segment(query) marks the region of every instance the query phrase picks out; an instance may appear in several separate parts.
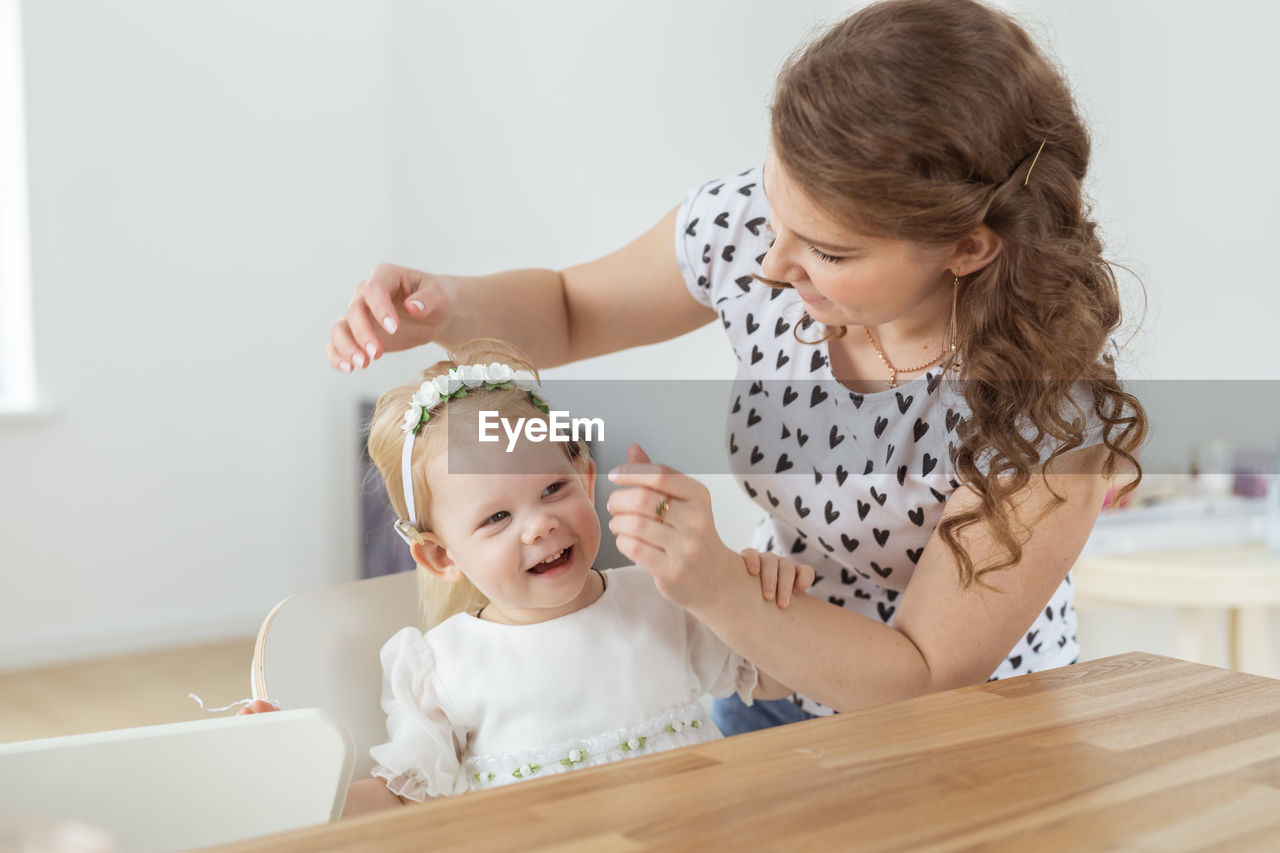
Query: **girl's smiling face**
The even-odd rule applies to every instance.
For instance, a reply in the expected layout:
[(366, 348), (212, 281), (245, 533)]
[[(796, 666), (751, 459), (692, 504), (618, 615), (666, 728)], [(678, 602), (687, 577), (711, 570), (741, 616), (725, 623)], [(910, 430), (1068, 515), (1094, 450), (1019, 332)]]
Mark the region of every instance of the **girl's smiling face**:
[(794, 185), (772, 149), (765, 161), (763, 182), (771, 207), (770, 228), (775, 239), (762, 262), (762, 274), (769, 279), (792, 284), (812, 318), (828, 326), (866, 325), (877, 326), (906, 317), (932, 317), (944, 305), (949, 310), (953, 277), (948, 267), (957, 263), (952, 248), (927, 249), (902, 240), (858, 234), (835, 222)]
[(545, 621), (570, 613), (594, 601), (600, 592), (589, 580), (600, 542), (600, 523), (593, 504), (595, 465), (588, 457), (571, 463), (558, 443), (518, 440), (511, 453), (505, 452), (505, 445), (454, 440), (427, 462), (427, 479), (431, 486), (432, 528), (428, 545), (420, 546), (426, 567), (447, 581), (463, 574), (491, 601), (484, 611), (484, 618), (520, 624)]

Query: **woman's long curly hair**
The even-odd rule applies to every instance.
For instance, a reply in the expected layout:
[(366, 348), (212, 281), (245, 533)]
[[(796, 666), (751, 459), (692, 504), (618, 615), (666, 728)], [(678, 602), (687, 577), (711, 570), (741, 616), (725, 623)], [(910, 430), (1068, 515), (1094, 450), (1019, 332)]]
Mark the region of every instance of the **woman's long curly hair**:
[[(790, 59), (779, 78), (772, 107), (772, 143), (780, 162), (795, 185), (835, 221), (857, 232), (892, 237), (932, 247), (955, 243), (985, 223), (1001, 239), (1002, 251), (987, 267), (960, 280), (955, 338), (960, 347), (961, 383), (969, 411), (955, 458), (957, 474), (982, 499), (978, 506), (944, 519), (938, 531), (957, 560), (962, 585), (984, 584), (983, 575), (1017, 565), (1029, 530), (1014, 530), (1010, 500), (1030, 483), (1034, 471), (1084, 443), (1084, 418), (1071, 401), (1072, 386), (1102, 424), (1106, 458), (1100, 473), (1111, 477), (1123, 466), (1136, 473), (1120, 494), (1136, 489), (1142, 471), (1133, 455), (1147, 434), (1147, 417), (1138, 400), (1122, 388), (1104, 348), (1121, 321), (1119, 291), (1082, 189), (1090, 155), (1090, 140), (1063, 75), (1010, 16), (970, 0), (890, 0), (867, 7), (838, 24)], [(957, 535), (979, 521), (987, 524), (1005, 555), (993, 564), (976, 568)], [(1041, 446), (1055, 449), (1042, 461)]]

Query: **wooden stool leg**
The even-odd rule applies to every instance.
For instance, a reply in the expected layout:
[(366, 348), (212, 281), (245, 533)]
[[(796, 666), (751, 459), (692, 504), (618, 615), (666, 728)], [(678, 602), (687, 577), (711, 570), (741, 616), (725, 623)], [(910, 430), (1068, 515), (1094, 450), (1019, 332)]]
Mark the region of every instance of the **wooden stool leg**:
[(1232, 670), (1242, 671), (1242, 655), (1241, 616), (1239, 608), (1228, 608), (1227, 613), (1228, 647), (1228, 665)]
[(1219, 632), (1219, 623), (1216, 610), (1203, 608), (1179, 608), (1177, 649), (1179, 657), (1185, 660), (1211, 665), (1219, 665), (1216, 656)]
[(1232, 645), (1238, 649), (1239, 661), (1232, 666), (1240, 671), (1270, 677), (1277, 677), (1272, 661), (1271, 636), (1268, 607), (1241, 607), (1233, 612), (1233, 634)]

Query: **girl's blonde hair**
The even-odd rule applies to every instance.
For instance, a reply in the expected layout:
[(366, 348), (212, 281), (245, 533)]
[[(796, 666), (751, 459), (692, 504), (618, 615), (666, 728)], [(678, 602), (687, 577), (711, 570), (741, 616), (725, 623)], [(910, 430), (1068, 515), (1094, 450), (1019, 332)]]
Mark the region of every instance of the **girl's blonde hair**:
[[(990, 265), (960, 280), (954, 333), (960, 352), (964, 396), (969, 409), (955, 461), (960, 478), (980, 496), (981, 504), (943, 520), (938, 532), (957, 560), (961, 585), (984, 584), (983, 576), (1018, 564), (1027, 530), (1015, 531), (1008, 507), (1041, 464), (1041, 439), (1055, 449), (1047, 462), (1084, 444), (1084, 418), (1073, 419), (1072, 388), (1082, 382), (1088, 389), (1086, 406), (1103, 426), (1104, 476), (1128, 465), (1138, 473), (1120, 492), (1134, 490), (1142, 474), (1134, 455), (1147, 433), (1147, 416), (1138, 400), (1123, 389), (1104, 350), (1122, 318), (1117, 284), (1082, 189), (1090, 155), (1089, 136), (1064, 77), (1009, 15), (970, 0), (887, 0), (859, 10), (793, 56), (779, 77), (771, 112), (773, 148), (788, 174), (811, 200), (850, 229), (930, 246), (951, 245), (985, 224), (1001, 239), (1002, 251)], [(979, 521), (988, 523), (1005, 554), (986, 566), (975, 566), (958, 534)]]
[[(427, 368), (418, 381), (393, 388), (379, 398), (370, 425), (368, 443), (369, 455), (383, 479), (391, 505), (400, 520), (410, 517), (405, 501), (401, 470), (402, 454), (406, 434), (402, 428), (405, 411), (421, 384), (462, 365), (502, 363), (515, 370), (537, 371), (513, 345), (495, 339), (474, 339), (452, 350), (447, 358)], [(427, 463), (448, 445), (448, 414), (473, 415), (481, 409), (498, 412), (500, 417), (547, 420), (546, 414), (534, 405), (528, 393), (514, 388), (489, 390), (450, 400), (432, 412), (432, 418), (423, 425), (414, 442), (411, 464), (415, 501), (414, 514), (421, 532), (431, 532), (432, 493), (426, 475)], [(479, 609), (488, 603), (487, 598), (464, 577), (454, 582), (441, 581), (421, 566), (417, 567), (423, 629), (427, 630), (455, 614)], [(570, 461), (576, 462), (588, 452), (584, 443), (572, 441), (560, 445)]]

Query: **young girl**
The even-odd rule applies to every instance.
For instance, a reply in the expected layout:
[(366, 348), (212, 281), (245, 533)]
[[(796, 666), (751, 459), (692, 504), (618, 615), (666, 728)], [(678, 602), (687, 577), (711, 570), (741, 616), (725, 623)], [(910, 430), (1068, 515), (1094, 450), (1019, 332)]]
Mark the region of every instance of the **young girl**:
[[(418, 564), (427, 633), (406, 626), (381, 651), (389, 741), (373, 748), (376, 778), (353, 783), (344, 814), (513, 783), (720, 737), (698, 700), (702, 694), (779, 697), (789, 692), (724, 645), (711, 631), (657, 593), (649, 573), (632, 566), (603, 573), (592, 567), (602, 534), (593, 501), (595, 465), (579, 442), (517, 441), (514, 447), (479, 441), (479, 411), (496, 412), (501, 419), (544, 419), (547, 406), (533, 371), (512, 349), (495, 341), (474, 341), (424, 372), (424, 383), (394, 388), (380, 398), (371, 426), (369, 448), (399, 518), (395, 526)], [(805, 567), (777, 560), (768, 562), (767, 594), (807, 586)], [(761, 558), (751, 555), (753, 574)]]
[[(969, 0), (886, 0), (861, 8), (795, 54), (777, 80), (764, 165), (707, 182), (647, 232), (610, 255), (562, 270), (516, 270), (470, 279), (379, 265), (331, 330), (329, 361), (348, 372), (391, 350), (494, 333), (519, 344), (543, 367), (666, 340), (708, 323), (722, 324), (744, 386), (727, 415), (728, 453), (743, 488), (766, 513), (753, 544), (814, 562), (822, 579), (785, 611), (760, 607), (759, 590), (740, 575), (738, 554), (716, 538), (705, 489), (639, 458), (616, 472), (612, 527), (622, 552), (653, 573), (662, 593), (691, 611), (734, 648), (796, 688), (799, 700), (767, 719), (724, 700), (725, 731), (875, 705), (1071, 663), (1078, 655), (1070, 573), (1115, 473), (1133, 462), (1148, 427), (1143, 407), (1119, 383), (1107, 347), (1121, 321), (1121, 301), (1084, 193), (1091, 144), (1066, 80), (1018, 23), (998, 9)], [(670, 501), (664, 522), (655, 524), (651, 509), (660, 497)]]

